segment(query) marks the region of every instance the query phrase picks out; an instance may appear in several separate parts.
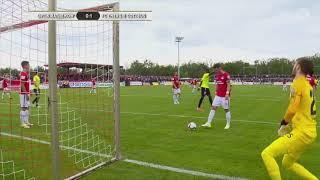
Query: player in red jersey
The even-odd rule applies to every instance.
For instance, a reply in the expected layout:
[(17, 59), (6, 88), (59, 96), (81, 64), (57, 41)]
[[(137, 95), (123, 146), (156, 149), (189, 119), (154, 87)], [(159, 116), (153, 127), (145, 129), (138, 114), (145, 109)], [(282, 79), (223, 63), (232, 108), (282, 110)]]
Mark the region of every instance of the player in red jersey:
[(21, 125), (23, 128), (30, 128), (32, 125), (29, 120), (30, 115), (29, 111), (30, 103), (30, 85), (29, 72), (30, 66), (28, 61), (22, 61), (21, 64), (23, 70), (22, 71), (20, 74), (20, 105), (21, 109), (20, 113)]
[(215, 115), (215, 113), (218, 107), (221, 106), (223, 107), (226, 114), (226, 119), (227, 123), (226, 124), (225, 129), (229, 129), (230, 127), (231, 120), (230, 103), (230, 92), (231, 88), (230, 79), (230, 75), (222, 69), (221, 65), (220, 64), (216, 64), (214, 65), (215, 73), (216, 91), (216, 95), (213, 101), (211, 110), (208, 117), (208, 121), (204, 124), (201, 126), (206, 127), (211, 127), (211, 122)]
[(96, 94), (96, 78), (92, 78), (91, 83), (92, 81), (91, 91), (90, 89), (90, 94)]
[(9, 79), (7, 75), (6, 75), (2, 81), (2, 86), (3, 90), (2, 95), (2, 101), (4, 99), (4, 95), (6, 95), (10, 98), (11, 98), (10, 94), (9, 85)]
[(172, 82), (173, 94), (173, 98), (174, 104), (180, 104), (180, 102), (179, 101), (181, 92), (180, 87), (180, 82), (177, 72), (175, 72), (174, 76), (172, 78)]
[(286, 93), (287, 89), (287, 80), (285, 79), (283, 79), (283, 91), (285, 91)]
[(195, 93), (197, 89), (197, 79), (193, 79), (191, 82), (192, 88), (193, 88), (192, 93)]

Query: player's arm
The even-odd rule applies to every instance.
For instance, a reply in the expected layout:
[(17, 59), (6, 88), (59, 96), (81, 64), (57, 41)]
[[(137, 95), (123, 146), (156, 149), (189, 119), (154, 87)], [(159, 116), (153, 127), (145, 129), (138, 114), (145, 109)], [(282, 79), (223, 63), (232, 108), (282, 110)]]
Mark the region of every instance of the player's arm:
[(202, 85), (202, 81), (201, 79), (199, 86), (200, 88)]
[(295, 95), (295, 96), (291, 101), (285, 114), (283, 121), (284, 121), (283, 124), (285, 124), (285, 125), (289, 123), (292, 119), (296, 113), (300, 104), (301, 100), (301, 95)]
[(231, 88), (230, 75), (228, 75), (227, 78), (227, 88), (226, 95), (226, 99), (228, 99), (230, 95)]
[(230, 92), (231, 88), (230, 80), (228, 80), (227, 83), (227, 89), (225, 99), (228, 100), (230, 96)]
[(281, 123), (281, 125), (287, 125), (292, 119), (296, 113), (299, 107), (301, 100), (302, 95), (301, 91), (301, 87), (300, 87), (295, 84), (293, 86), (293, 93), (295, 93), (290, 95), (292, 96), (287, 110), (283, 119)]
[(26, 90), (25, 84), (24, 83), (24, 79), (22, 77), (20, 80), (21, 87), (21, 91), (25, 92)]
[(206, 74), (204, 74), (199, 84), (198, 89), (199, 91), (199, 89), (202, 85), (203, 81), (206, 77)]

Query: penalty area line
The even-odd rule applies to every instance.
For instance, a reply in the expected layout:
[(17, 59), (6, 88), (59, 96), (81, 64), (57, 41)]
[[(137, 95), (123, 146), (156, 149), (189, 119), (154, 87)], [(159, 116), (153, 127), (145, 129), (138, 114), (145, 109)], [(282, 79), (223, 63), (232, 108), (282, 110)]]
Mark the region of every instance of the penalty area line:
[[(185, 174), (202, 177), (224, 180), (247, 180), (246, 178), (227, 176), (223, 175), (206, 173), (198, 171), (190, 170), (179, 168), (168, 166), (162, 165), (146, 162), (130, 159), (125, 159), (122, 161), (129, 163), (141, 166), (163, 170), (165, 170), (178, 173)], [(14, 138), (18, 139), (22, 139), (28, 141), (34, 142), (42, 144), (48, 145), (52, 144), (50, 142), (32, 138), (13, 134), (2, 132), (0, 132), (0, 135)], [(79, 149), (71, 147), (65, 146), (61, 146), (60, 144), (60, 148), (71, 150), (83, 153), (109, 158), (111, 157), (110, 155), (98, 153), (86, 150)]]

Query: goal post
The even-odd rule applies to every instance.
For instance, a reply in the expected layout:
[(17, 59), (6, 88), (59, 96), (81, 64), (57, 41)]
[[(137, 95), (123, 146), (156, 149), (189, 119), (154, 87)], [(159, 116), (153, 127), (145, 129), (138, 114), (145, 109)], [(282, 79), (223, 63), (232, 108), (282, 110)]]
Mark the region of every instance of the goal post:
[[(61, 179), (60, 172), (60, 168), (59, 143), (59, 131), (58, 122), (59, 118), (58, 111), (58, 107), (57, 102), (58, 104), (57, 93), (57, 75), (56, 40), (56, 22), (54, 21), (49, 21), (48, 24), (48, 56), (49, 66), (48, 64), (49, 70), (48, 78), (49, 80), (49, 97), (48, 101), (49, 105), (49, 112), (51, 119), (51, 136), (52, 166), (54, 178), (55, 180), (59, 180)], [(48, 11), (52, 12), (56, 11), (56, 0), (49, 0), (48, 7)]]
[[(120, 56), (119, 29), (119, 21), (113, 21), (113, 60), (114, 70), (113, 74), (114, 84), (114, 109), (115, 129), (115, 156), (116, 160), (120, 160), (121, 158), (120, 133)], [(119, 3), (114, 3), (113, 6), (113, 11), (117, 11), (116, 12), (120, 10)]]

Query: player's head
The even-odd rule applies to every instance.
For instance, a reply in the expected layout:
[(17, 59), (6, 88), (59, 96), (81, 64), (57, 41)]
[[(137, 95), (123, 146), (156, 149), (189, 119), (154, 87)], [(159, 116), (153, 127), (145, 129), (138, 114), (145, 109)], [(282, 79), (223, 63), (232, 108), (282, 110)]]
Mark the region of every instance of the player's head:
[(22, 66), (23, 70), (27, 70), (27, 72), (30, 68), (29, 62), (27, 61), (22, 61), (21, 64), (21, 68)]
[(308, 75), (312, 76), (314, 72), (313, 70), (314, 66), (313, 62), (311, 62), (313, 61), (309, 59), (311, 58), (306, 57), (302, 57), (297, 59), (293, 68), (293, 74), (295, 75), (299, 74)]
[(176, 72), (175, 71), (174, 76), (178, 76), (178, 73)]
[(213, 66), (213, 67), (216, 73), (220, 73), (222, 70), (223, 72), (222, 67), (220, 63), (218, 63)]

